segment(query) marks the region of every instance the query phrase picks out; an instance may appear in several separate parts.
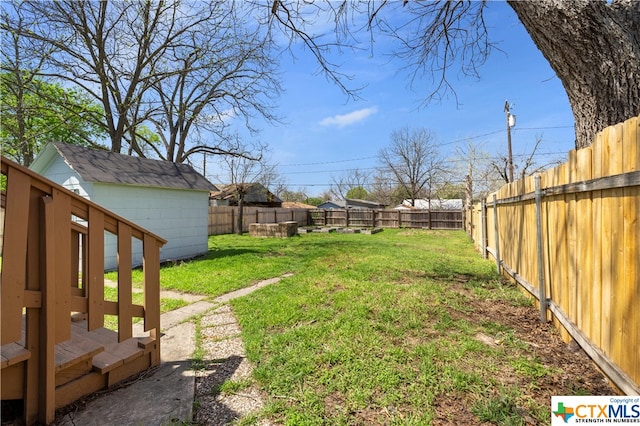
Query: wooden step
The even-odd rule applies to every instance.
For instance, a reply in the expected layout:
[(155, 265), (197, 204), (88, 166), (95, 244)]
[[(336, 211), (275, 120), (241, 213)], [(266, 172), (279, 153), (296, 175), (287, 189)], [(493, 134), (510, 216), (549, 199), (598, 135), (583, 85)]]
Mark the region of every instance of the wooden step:
[(3, 369), (22, 362), (30, 358), (31, 354), (30, 351), (25, 348), (23, 342), (15, 342), (7, 344), (0, 346), (0, 368)]
[(55, 346), (55, 380), (56, 386), (60, 386), (76, 379), (88, 373), (92, 370), (92, 363), (95, 356), (104, 351), (104, 347), (90, 339), (76, 333), (72, 333), (71, 339), (67, 341), (60, 343)]
[(144, 355), (149, 344), (145, 339), (132, 338), (122, 342), (118, 342), (118, 337), (116, 332), (105, 328), (99, 328), (90, 332), (86, 330), (86, 322), (82, 321), (72, 323), (73, 333), (81, 335), (103, 346), (104, 351), (93, 358), (93, 370), (105, 375), (112, 370), (132, 361)]
[(25, 348), (22, 342), (15, 342), (0, 346), (1, 371), (0, 376), (0, 394), (2, 400), (20, 399), (23, 397), (24, 383), (24, 362), (31, 358), (31, 352)]

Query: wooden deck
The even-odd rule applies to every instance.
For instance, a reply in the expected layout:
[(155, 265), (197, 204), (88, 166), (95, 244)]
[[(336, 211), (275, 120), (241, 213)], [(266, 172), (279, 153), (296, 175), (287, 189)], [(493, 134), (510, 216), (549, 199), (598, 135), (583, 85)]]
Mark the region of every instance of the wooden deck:
[[(113, 385), (160, 363), (159, 262), (159, 249), (166, 241), (155, 235), (48, 180), (2, 157), (1, 171), (7, 180), (6, 193), (1, 194), (1, 205), (5, 212), (0, 290), (1, 308), (1, 400), (22, 400), (24, 424), (52, 423), (56, 410), (83, 396)], [(104, 239), (109, 232), (117, 237), (118, 277), (118, 301), (104, 300)], [(144, 305), (132, 304), (131, 247), (133, 238), (143, 243)], [(133, 321), (136, 317), (144, 319), (144, 335), (133, 336)], [(118, 320), (118, 330), (104, 329), (105, 315), (115, 315)]]

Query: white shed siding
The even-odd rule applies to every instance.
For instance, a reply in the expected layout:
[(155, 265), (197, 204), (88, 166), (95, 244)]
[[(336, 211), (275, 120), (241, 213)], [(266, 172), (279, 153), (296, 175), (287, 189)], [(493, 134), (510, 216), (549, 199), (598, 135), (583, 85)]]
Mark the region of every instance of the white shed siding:
[[(202, 191), (156, 188), (95, 183), (93, 201), (160, 236), (169, 241), (160, 251), (161, 260), (189, 258), (207, 252), (208, 192)], [(108, 235), (105, 241), (105, 269), (112, 269), (116, 268), (116, 236)], [(133, 246), (133, 264), (142, 264), (142, 245), (136, 241)]]
[(90, 199), (92, 198), (93, 184), (85, 181), (59, 156), (55, 156), (55, 157), (46, 173), (47, 178), (84, 197)]

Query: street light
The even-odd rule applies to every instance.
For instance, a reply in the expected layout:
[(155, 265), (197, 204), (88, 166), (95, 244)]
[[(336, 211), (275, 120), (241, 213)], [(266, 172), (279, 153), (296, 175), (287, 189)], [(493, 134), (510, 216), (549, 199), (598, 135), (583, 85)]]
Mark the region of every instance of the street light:
[(504, 110), (506, 114), (507, 127), (508, 157), (509, 178), (509, 182), (513, 182), (514, 178), (514, 170), (512, 153), (511, 134), (511, 127), (515, 127), (516, 117), (510, 113), (510, 107), (513, 106), (509, 104), (508, 99), (505, 102)]

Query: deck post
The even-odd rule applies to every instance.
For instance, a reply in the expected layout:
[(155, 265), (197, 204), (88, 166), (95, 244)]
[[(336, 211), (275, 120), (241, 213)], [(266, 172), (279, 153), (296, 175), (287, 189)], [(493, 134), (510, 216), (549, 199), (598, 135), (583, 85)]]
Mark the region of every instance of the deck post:
[(56, 247), (55, 234), (56, 226), (54, 213), (55, 209), (55, 200), (47, 195), (43, 200), (43, 216), (44, 254), (43, 259), (45, 264), (43, 282), (41, 287), (42, 301), (39, 347), (40, 351), (39, 421), (45, 424), (53, 423), (55, 417), (55, 351), (56, 317), (55, 313), (56, 301), (56, 288), (55, 284), (56, 278)]
[(30, 194), (31, 180), (29, 176), (22, 173), (18, 170), (10, 168), (8, 172), (8, 184), (7, 192), (5, 222), (12, 225), (4, 227), (4, 245), (1, 296), (1, 307), (2, 321), (0, 335), (2, 345), (20, 340), (21, 336), (21, 322), (24, 290), (27, 277), (25, 275), (27, 259), (25, 255), (27, 248), (28, 222), (30, 202)]

